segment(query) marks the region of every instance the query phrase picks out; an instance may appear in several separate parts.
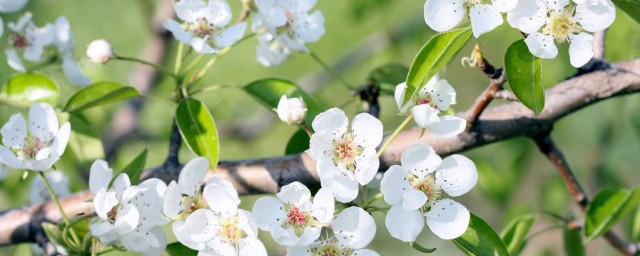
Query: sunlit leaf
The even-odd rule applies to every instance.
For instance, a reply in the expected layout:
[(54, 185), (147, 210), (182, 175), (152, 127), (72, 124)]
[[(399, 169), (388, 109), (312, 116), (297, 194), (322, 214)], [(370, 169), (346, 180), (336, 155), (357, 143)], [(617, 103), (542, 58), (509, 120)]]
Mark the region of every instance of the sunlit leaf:
[(640, 1), (638, 0), (612, 0), (612, 1), (615, 5), (626, 13), (637, 22), (640, 23)]
[(64, 109), (66, 112), (75, 112), (98, 106), (119, 102), (139, 95), (138, 91), (135, 88), (112, 82), (99, 82), (83, 88), (72, 96), (68, 101)]
[(176, 121), (183, 139), (185, 143), (196, 155), (205, 157), (209, 160), (212, 170), (215, 170), (219, 157), (219, 141), (215, 123), (209, 111), (203, 103), (195, 99), (187, 98), (180, 103), (176, 111)]
[(479, 256), (492, 255), (499, 255), (497, 256), (509, 255), (509, 252), (500, 237), (488, 223), (481, 218), (472, 213), (471, 213), (469, 226), (466, 232), (461, 236), (453, 240), (453, 243), (461, 250), (468, 255), (475, 255)]
[(502, 232), (501, 235), (502, 239), (508, 250), (510, 254), (514, 255), (518, 255), (523, 249), (527, 242), (526, 238), (529, 232), (537, 217), (536, 215), (532, 214), (525, 214), (513, 219)]
[(536, 57), (531, 54), (524, 40), (519, 40), (512, 44), (507, 50), (505, 54), (505, 71), (509, 85), (517, 98), (526, 106), (536, 114), (540, 113), (543, 109), (545, 104), (543, 83), (542, 78), (541, 63), (541, 59)]
[(320, 113), (321, 109), (315, 99), (294, 83), (289, 81), (273, 78), (268, 78), (252, 82), (244, 87), (244, 88), (247, 93), (257, 99), (261, 103), (266, 106), (269, 110), (276, 109), (281, 97), (285, 95), (289, 98), (298, 97), (302, 97), (306, 104), (308, 109), (306, 119), (307, 124), (311, 124), (316, 115)]
[(57, 102), (59, 95), (59, 89), (56, 83), (46, 76), (38, 74), (27, 73), (25, 74), (19, 74), (12, 77), (0, 88), (0, 102), (5, 102), (20, 107), (26, 107), (35, 102), (46, 102), (55, 105)]
[(446, 65), (465, 44), (469, 39), (472, 33), (470, 28), (462, 28), (453, 30), (436, 35), (429, 40), (421, 49), (416, 56), (411, 66), (406, 80), (407, 84), (407, 89), (403, 102), (406, 104), (419, 90), (423, 88), (430, 79)]
[(171, 256), (194, 256), (198, 255), (198, 251), (189, 248), (178, 242), (173, 242), (175, 243), (168, 244), (165, 251)]
[(584, 230), (585, 240), (589, 241), (603, 234), (609, 230), (623, 217), (628, 214), (633, 210), (637, 208), (640, 201), (640, 187), (631, 191), (624, 189), (605, 189), (599, 192), (588, 205), (586, 209)]

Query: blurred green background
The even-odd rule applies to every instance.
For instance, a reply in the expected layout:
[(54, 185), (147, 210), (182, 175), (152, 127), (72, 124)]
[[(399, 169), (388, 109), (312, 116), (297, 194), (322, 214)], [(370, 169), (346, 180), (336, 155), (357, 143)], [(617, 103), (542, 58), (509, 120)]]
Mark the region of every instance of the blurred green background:
[[(310, 44), (310, 48), (330, 65), (337, 64), (337, 70), (352, 84), (365, 85), (369, 71), (388, 63), (410, 64), (418, 49), (434, 34), (423, 22), (423, 0), (320, 0), (315, 8), (322, 11), (326, 20), (326, 33), (318, 43)], [(548, 211), (561, 215), (571, 212), (579, 214), (559, 176), (530, 140), (518, 138), (465, 152), (477, 164), (480, 177), (478, 186), (470, 193), (457, 199), (471, 210), (489, 221), (498, 232), (514, 217), (520, 214)], [(556, 124), (553, 136), (590, 196), (603, 187), (613, 186), (632, 187), (639, 185), (640, 125), (639, 94), (603, 102), (567, 117)], [(115, 51), (123, 56), (140, 56), (142, 48), (152, 34), (150, 21), (155, 7), (161, 1), (108, 0), (69, 0), (63, 1), (31, 0), (25, 10), (31, 11), (38, 26), (53, 21), (60, 15), (68, 16), (76, 39), (75, 56), (82, 60), (82, 69), (95, 81), (115, 81), (127, 83), (133, 64), (114, 61), (104, 65), (92, 64), (84, 59), (85, 46), (94, 39), (104, 38), (111, 42)], [(297, 130), (278, 121), (270, 112), (241, 90), (231, 88), (198, 95), (213, 114), (221, 135), (221, 159), (227, 160), (266, 157), (282, 155), (289, 138)], [(228, 53), (206, 77), (200, 85), (218, 84), (241, 86), (260, 78), (274, 77), (295, 81), (312, 93), (324, 108), (339, 106), (353, 99), (348, 90), (327, 75), (317, 63), (304, 54), (296, 54), (281, 67), (263, 67), (255, 61), (256, 39), (244, 41)], [(469, 55), (474, 43), (478, 43), (487, 59), (497, 66), (501, 66), (503, 55), (508, 45), (521, 37), (520, 33), (505, 24), (496, 30), (470, 42), (441, 74), (457, 89), (458, 101), (455, 110), (464, 111), (489, 82), (478, 70), (460, 65), (459, 59)], [(167, 154), (167, 143), (174, 106), (161, 99), (146, 97), (138, 124), (142, 133), (131, 139), (115, 154), (111, 164), (118, 170), (146, 147), (150, 149), (149, 168), (162, 164)], [(640, 56), (640, 26), (619, 9), (616, 21), (607, 33), (606, 58), (611, 61), (624, 61)], [(12, 172), (0, 184), (0, 210), (27, 204), (28, 184), (21, 179), (22, 173)], [(369, 247), (384, 255), (420, 255), (407, 245), (391, 238), (385, 228), (383, 214), (375, 213), (378, 224), (378, 234)], [(531, 238), (522, 255), (563, 255), (561, 228)], [(567, 46), (561, 46), (558, 59), (543, 61), (545, 85), (550, 86), (576, 73), (568, 61)], [(73, 192), (85, 189), (89, 162), (79, 162), (67, 152), (60, 167), (71, 179)], [(123, 104), (83, 112), (100, 138), (107, 137), (112, 116)], [(439, 239), (425, 229), (418, 242), (427, 247), (437, 247), (436, 255), (457, 255), (462, 254), (450, 242)], [(391, 132), (402, 120), (391, 97), (383, 97), (381, 101), (381, 119), (385, 125), (385, 132)], [(62, 103), (77, 89), (69, 85), (57, 66), (40, 71), (52, 75), (63, 89)], [(163, 77), (149, 94), (169, 98), (173, 87), (171, 79)], [(610, 255), (615, 253), (601, 238), (588, 245), (589, 255)], [(29, 255), (29, 245), (0, 248), (0, 255)], [(535, 232), (556, 224), (554, 220), (543, 215), (531, 230)], [(275, 246), (266, 233), (260, 232), (272, 255), (283, 255), (283, 249)], [(4, 82), (12, 73), (3, 56), (0, 66), (0, 76)], [(0, 123), (19, 109), (3, 105), (0, 109)], [(103, 154), (98, 144), (85, 144), (89, 158)], [(165, 65), (172, 68), (177, 44), (173, 39)], [(615, 228), (628, 238), (631, 217)], [(343, 109), (353, 116), (361, 108), (356, 104), (349, 104)], [(180, 155), (183, 163), (194, 156), (184, 147)], [(250, 210), (255, 196), (245, 197), (242, 207)], [(1, 16), (5, 23), (16, 20), (21, 13)], [(240, 10), (240, 1), (230, 0), (235, 14)]]

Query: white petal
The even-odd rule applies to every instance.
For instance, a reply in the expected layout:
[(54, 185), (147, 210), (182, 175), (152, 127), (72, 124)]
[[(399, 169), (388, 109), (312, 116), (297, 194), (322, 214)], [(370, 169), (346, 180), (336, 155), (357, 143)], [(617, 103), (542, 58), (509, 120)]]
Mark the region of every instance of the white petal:
[(324, 34), (326, 32), (324, 26), (325, 20), (321, 12), (318, 10), (308, 15), (300, 16), (293, 20), (293, 22), (291, 25), (294, 32), (298, 38), (305, 42), (317, 42)]
[(436, 185), (445, 190), (446, 193), (451, 196), (456, 197), (464, 194), (471, 190), (476, 184), (478, 179), (478, 175), (475, 164), (469, 159), (461, 155), (453, 155), (444, 159), (435, 175), (436, 181)]
[(435, 171), (440, 165), (442, 161), (440, 157), (435, 152), (432, 147), (426, 144), (416, 144), (407, 148), (403, 153), (401, 159), (402, 167), (411, 173), (417, 176), (420, 180), (424, 180), (426, 176), (430, 173)]
[(438, 32), (443, 32), (454, 28), (463, 18), (465, 14), (464, 4), (464, 0), (427, 0), (424, 6), (424, 15), (425, 21), (429, 27)]
[(258, 233), (258, 229), (253, 216), (251, 212), (245, 210), (239, 209), (237, 214), (238, 218), (238, 228), (244, 231), (245, 232), (247, 237), (257, 237)]
[(296, 181), (282, 187), (280, 191), (277, 195), (278, 199), (283, 202), (299, 206), (306, 202), (310, 201), (311, 197), (311, 193), (307, 187), (301, 183)]
[(15, 114), (11, 115), (10, 119), (4, 125), (0, 130), (0, 134), (2, 135), (2, 141), (4, 145), (13, 148), (20, 148), (25, 146), (27, 134), (27, 127), (26, 122), (24, 118), (19, 112)]
[(603, 30), (607, 28), (614, 22), (616, 15), (616, 9), (613, 3), (609, 0), (601, 0), (594, 4), (578, 4), (576, 7), (576, 12), (575, 17), (583, 28), (588, 31), (593, 32)]
[(247, 26), (246, 22), (242, 22), (234, 25), (224, 30), (222, 33), (215, 35), (215, 42), (217, 47), (222, 48), (230, 46), (234, 44), (243, 37)]
[(534, 34), (529, 34), (525, 40), (529, 50), (533, 55), (538, 57), (548, 59), (552, 59), (557, 56), (558, 50), (551, 35), (546, 35), (539, 33), (532, 33)]
[(400, 113), (404, 113), (408, 111), (409, 108), (413, 106), (413, 101), (411, 100), (405, 104), (403, 107), (402, 103), (404, 102), (405, 93), (406, 93), (407, 86), (405, 82), (398, 84), (395, 89), (394, 96), (396, 103)]
[(462, 235), (467, 229), (470, 218), (470, 214), (464, 206), (453, 200), (447, 198), (434, 203), (429, 211), (426, 215), (426, 221), (431, 231), (439, 237), (446, 240), (454, 239)]
[(354, 179), (349, 176), (345, 175), (336, 175), (332, 178), (328, 179), (321, 179), (321, 186), (324, 187), (329, 188), (337, 201), (344, 203), (352, 201), (357, 197), (358, 193), (358, 182)]
[(106, 190), (112, 178), (113, 174), (112, 170), (109, 167), (107, 162), (103, 160), (97, 159), (92, 165), (90, 169), (89, 186), (91, 192), (95, 195), (98, 193), (98, 190), (102, 189)]
[(241, 240), (239, 248), (238, 256), (267, 256), (267, 252), (266, 249), (263, 244), (259, 239), (252, 237), (248, 237)]
[(456, 91), (449, 83), (446, 79), (438, 79), (433, 85), (432, 89), (430, 93), (432, 97), (433, 104), (436, 105), (438, 110), (443, 111), (448, 110), (450, 106), (456, 104)]
[(194, 38), (191, 38), (188, 44), (191, 45), (195, 52), (201, 54), (210, 54), (219, 52), (219, 50), (212, 47), (209, 44), (206, 39), (201, 38), (197, 37), (192, 37)]
[(214, 186), (208, 185), (210, 186), (205, 186), (204, 190), (203, 195), (207, 202), (210, 208), (216, 213), (222, 213), (230, 215), (235, 215), (238, 209), (238, 205), (240, 202), (239, 198), (229, 193), (224, 189)]
[(27, 4), (28, 0), (4, 0), (0, 1), (0, 13), (12, 13), (17, 11), (21, 9)]
[(126, 205), (118, 210), (116, 217), (115, 224), (116, 229), (119, 234), (125, 234), (134, 230), (137, 226), (139, 222), (140, 216), (138, 211), (136, 207), (132, 205)]
[[(114, 180), (112, 186), (117, 198), (123, 198), (124, 200), (123, 195), (124, 191), (131, 187), (130, 179), (126, 173), (120, 173)], [(130, 195), (130, 197), (128, 198), (130, 198), (136, 195)]]
[(195, 22), (197, 18), (202, 18), (204, 13), (202, 13), (207, 7), (206, 3), (201, 0), (181, 0), (176, 2), (174, 6), (175, 11), (177, 16), (181, 19), (188, 22)]
[(178, 183), (181, 193), (189, 196), (193, 196), (203, 183), (204, 178), (209, 169), (209, 162), (206, 158), (202, 157), (197, 157), (187, 163), (182, 169), (179, 176)]
[(361, 113), (354, 117), (352, 122), (353, 142), (363, 147), (374, 147), (378, 146), (381, 142), (383, 137), (383, 126), (382, 122), (378, 119), (367, 113)]
[(427, 104), (422, 104), (412, 107), (411, 110), (412, 114), (417, 125), (424, 128), (431, 124), (439, 121), (438, 115), (440, 111)]
[(366, 249), (361, 249), (352, 253), (351, 256), (379, 256), (381, 255), (372, 250)]
[(99, 222), (91, 224), (90, 226), (91, 234), (95, 236), (101, 236), (107, 233), (112, 231), (115, 227), (107, 221), (99, 221)]
[(26, 70), (20, 58), (17, 53), (14, 49), (5, 49), (5, 53), (7, 60), (8, 65), (13, 69), (19, 72), (26, 72)]
[(310, 148), (307, 152), (313, 159), (318, 160), (324, 157), (332, 157), (334, 149), (334, 135), (332, 131), (323, 131), (319, 132), (313, 133), (310, 139)]
[(469, 14), (470, 18), (473, 35), (477, 38), (481, 35), (490, 31), (491, 31), (503, 23), (502, 15), (500, 13), (493, 5), (485, 4), (475, 4), (471, 9)]
[(556, 11), (561, 11), (569, 4), (570, 0), (543, 0), (541, 1), (546, 2), (548, 8), (552, 9)]
[[(515, 8), (507, 13), (507, 20), (511, 26), (520, 30), (525, 33), (529, 34), (537, 32), (545, 23), (547, 18), (546, 17), (547, 9), (545, 5), (540, 1), (517, 1), (517, 4)], [(504, 0), (507, 1), (512, 1), (510, 0)]]
[(425, 220), (422, 214), (418, 210), (410, 211), (405, 211), (402, 205), (398, 204), (391, 207), (385, 219), (385, 224), (390, 235), (395, 238), (405, 242), (414, 242), (423, 229)]
[(344, 112), (338, 108), (333, 108), (321, 113), (316, 116), (312, 123), (313, 130), (316, 132), (328, 131), (334, 134), (334, 138), (345, 133), (348, 125), (348, 119)]
[(315, 256), (310, 252), (311, 248), (308, 246), (303, 246), (299, 247), (287, 247), (286, 250), (286, 256)]
[[(21, 162), (19, 158), (12, 152), (8, 149), (2, 146), (0, 146), (0, 165), (5, 165), (11, 168), (15, 169), (19, 169), (22, 163)], [(1, 169), (5, 170), (5, 166), (1, 166), (3, 167)]]
[[(281, 245), (292, 246), (306, 246), (311, 244), (318, 239), (321, 233), (322, 228), (320, 227), (306, 227), (304, 230), (303, 234), (299, 237), (295, 243), (296, 244), (285, 245), (287, 244), (283, 244)], [(293, 231), (293, 228), (288, 230)]]
[(261, 64), (267, 67), (281, 65), (286, 60), (287, 60), (292, 51), (281, 42), (279, 41), (268, 42), (270, 41), (258, 41), (260, 42), (256, 50), (256, 60)]
[(427, 201), (427, 197), (424, 192), (417, 190), (412, 190), (402, 195), (402, 205), (405, 211), (411, 211), (420, 209)]
[(253, 215), (256, 223), (261, 230), (269, 231), (271, 226), (278, 226), (285, 222), (286, 218), (286, 214), (284, 210), (284, 206), (281, 201), (273, 197), (262, 197), (255, 201), (252, 211)]
[(34, 136), (42, 142), (47, 143), (55, 136), (58, 130), (58, 121), (54, 110), (52, 106), (46, 103), (35, 103), (30, 106), (29, 112), (29, 118), (28, 122), (29, 132), (31, 136)]
[(377, 155), (375, 148), (366, 148), (363, 153), (357, 156), (354, 161), (355, 161), (356, 169), (354, 175), (359, 184), (364, 186), (370, 182), (375, 176), (378, 172), (380, 161)]
[(190, 248), (196, 250), (203, 250), (207, 241), (214, 237), (218, 231), (215, 227), (216, 222), (214, 213), (207, 209), (198, 209), (191, 214), (185, 221), (177, 221), (172, 224), (172, 229), (178, 241)]
[(330, 190), (325, 188), (321, 188), (314, 197), (313, 202), (312, 208), (311, 212), (312, 216), (316, 218), (316, 220), (322, 223), (329, 223), (333, 217), (335, 206), (334, 197)]
[(451, 115), (445, 115), (440, 117), (440, 121), (433, 123), (426, 127), (426, 128), (432, 135), (436, 137), (445, 138), (454, 137), (461, 133), (466, 129), (467, 121), (464, 119)]
[(492, 0), (492, 3), (495, 8), (500, 12), (507, 12), (513, 10), (516, 6), (518, 2), (519, 1), (509, 0)]
[(166, 190), (164, 196), (163, 211), (165, 215), (169, 218), (173, 218), (179, 214), (184, 208), (182, 200), (182, 195), (180, 191), (179, 187), (175, 181), (171, 181)]
[(339, 242), (340, 244), (353, 249), (360, 249), (368, 245), (372, 241), (375, 236), (376, 230), (375, 222), (373, 218), (370, 214), (359, 207), (352, 206), (342, 211), (336, 218), (333, 225), (335, 237)]
[(592, 35), (583, 32), (577, 35), (570, 35), (570, 39), (571, 41), (569, 47), (570, 63), (575, 67), (580, 67), (587, 63), (594, 55), (593, 48), (593, 41), (594, 39)]
[(52, 149), (52, 153), (57, 156), (61, 156), (64, 152), (68, 143), (70, 137), (71, 127), (70, 129), (70, 124), (71, 123), (67, 122), (61, 126), (53, 140), (50, 147)]
[(231, 19), (231, 10), (229, 5), (226, 1), (222, 0), (210, 0), (208, 7), (208, 20), (213, 23), (217, 26), (226, 26)]
[(323, 157), (316, 161), (316, 171), (320, 179), (330, 179), (337, 175), (341, 175), (341, 173), (337, 166), (333, 163), (333, 157), (327, 156), (323, 156)]
[(94, 196), (93, 203), (96, 213), (100, 218), (105, 219), (107, 218), (107, 214), (119, 203), (115, 196), (115, 192), (108, 192), (104, 189), (99, 189)]
[(79, 85), (83, 86), (91, 84), (91, 79), (86, 76), (82, 71), (80, 67), (73, 58), (69, 54), (63, 58), (62, 64), (63, 72), (67, 78), (71, 83), (75, 85)]
[(235, 196), (233, 197), (238, 197), (238, 195), (237, 191), (231, 182), (230, 182), (224, 178), (218, 175), (214, 175), (212, 178), (207, 181), (207, 186), (214, 186), (223, 189), (229, 193), (230, 194)]
[(165, 29), (166, 29), (171, 32), (176, 39), (181, 42), (189, 45), (193, 36), (191, 32), (186, 31), (179, 23), (174, 20), (170, 19), (166, 19), (163, 24)]
[(390, 205), (394, 205), (399, 204), (402, 200), (403, 194), (412, 190), (413, 189), (407, 180), (407, 171), (401, 166), (397, 165), (393, 165), (385, 172), (383, 177), (381, 181), (380, 190), (383, 193), (385, 202)]

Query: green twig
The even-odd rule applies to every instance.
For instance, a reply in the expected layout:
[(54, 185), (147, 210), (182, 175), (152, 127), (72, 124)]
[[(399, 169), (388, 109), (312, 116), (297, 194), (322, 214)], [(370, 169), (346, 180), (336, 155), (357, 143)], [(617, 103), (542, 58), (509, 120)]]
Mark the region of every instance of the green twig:
[(397, 128), (392, 134), (385, 142), (379, 150), (377, 156), (379, 157), (378, 158), (382, 156), (383, 153), (390, 144), (404, 128), (413, 118), (414, 117), (410, 114)]
[(173, 73), (161, 66), (144, 60), (130, 57), (120, 56), (113, 54), (115, 55), (114, 59), (119, 60), (134, 62), (141, 64), (146, 65), (155, 69), (161, 72), (166, 75), (170, 76), (174, 78), (178, 77)]
[[(42, 178), (49, 193), (52, 199), (56, 205), (67, 227), (71, 227), (71, 223), (65, 212), (59, 200), (49, 182), (48, 179), (44, 173), (45, 172), (38, 172), (41, 177)], [(74, 241), (77, 245), (80, 245), (80, 241), (78, 237), (75, 233), (73, 229), (71, 229), (70, 232)]]

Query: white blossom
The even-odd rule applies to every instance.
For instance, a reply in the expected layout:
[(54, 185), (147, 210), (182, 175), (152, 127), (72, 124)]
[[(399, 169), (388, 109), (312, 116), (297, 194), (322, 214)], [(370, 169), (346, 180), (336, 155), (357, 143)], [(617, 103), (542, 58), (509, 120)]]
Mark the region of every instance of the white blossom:
[(219, 52), (221, 48), (227, 47), (232, 45), (242, 38), (246, 29), (246, 22), (241, 22), (228, 27), (232, 15), (231, 10), (228, 4), (225, 0), (211, 0), (207, 3), (201, 0), (180, 0), (174, 4), (174, 9), (178, 17), (183, 23), (170, 19), (165, 20), (164, 27), (172, 33), (176, 39), (192, 47), (197, 53), (206, 54), (215, 53)]
[(112, 47), (107, 41), (103, 39), (98, 39), (100, 40), (95, 40), (91, 42), (87, 48), (86, 54), (92, 62), (101, 64), (105, 63), (109, 61), (113, 55)]
[(53, 26), (55, 35), (54, 40), (55, 45), (62, 57), (62, 66), (63, 72), (67, 78), (72, 84), (79, 85), (89, 85), (91, 81), (82, 71), (80, 67), (73, 57), (74, 41), (73, 35), (67, 17), (61, 16), (56, 21)]
[(60, 157), (64, 152), (70, 136), (70, 124), (67, 122), (58, 128), (58, 121), (54, 110), (52, 106), (46, 103), (33, 103), (29, 110), (28, 122), (24, 118), (20, 112), (12, 115), (9, 120), (0, 130), (4, 146), (0, 146), (0, 162), (8, 166), (13, 169), (24, 169), (38, 171), (45, 171), (50, 169), (54, 163), (58, 161)]
[(507, 17), (509, 24), (527, 34), (525, 41), (531, 53), (539, 58), (551, 59), (556, 58), (558, 51), (555, 42), (562, 44), (569, 43), (569, 54), (571, 64), (575, 67), (579, 67), (587, 63), (593, 56), (593, 38), (592, 33), (609, 27), (615, 19), (615, 5), (609, 0), (576, 0), (577, 5), (572, 5), (569, 0), (537, 0), (533, 1), (519, 1), (516, 7), (508, 13)]
[(310, 192), (307, 187), (298, 182), (294, 182), (283, 187), (279, 193), (277, 193), (277, 198), (271, 197), (262, 197), (256, 201), (252, 211), (257, 224), (260, 229), (265, 231), (269, 231), (276, 242), (281, 245), (298, 247), (307, 246), (313, 243), (320, 235), (322, 228), (327, 225), (333, 217), (335, 207), (334, 198), (330, 191), (325, 188), (319, 189), (312, 201)]
[(373, 217), (367, 212), (361, 208), (353, 206), (343, 210), (335, 219), (331, 229), (333, 233), (333, 237), (323, 237), (308, 246), (291, 247), (287, 247), (287, 256), (304, 256), (327, 255), (345, 256), (349, 255), (354, 256), (379, 256), (378, 253), (368, 249), (363, 249), (374, 239), (376, 232), (376, 226)]
[(395, 99), (400, 112), (403, 113), (410, 111), (417, 125), (427, 130), (433, 135), (440, 137), (453, 137), (463, 132), (466, 127), (466, 122), (464, 119), (451, 115), (438, 116), (443, 112), (449, 109), (450, 106), (456, 104), (456, 91), (445, 79), (441, 79), (437, 76), (433, 76), (427, 83), (407, 104), (402, 105), (407, 88), (406, 83), (402, 83), (397, 86), (395, 92)]
[(279, 65), (285, 61), (292, 51), (311, 52), (305, 45), (307, 43), (317, 42), (325, 33), (324, 25), (325, 21), (323, 16), (319, 9), (309, 14), (309, 11), (316, 5), (316, 0), (256, 0), (255, 3), (257, 10), (252, 19), (252, 31), (259, 33), (258, 37), (260, 43), (257, 49), (257, 60), (262, 64), (266, 66), (272, 66)]
[(310, 149), (306, 152), (316, 161), (316, 169), (323, 188), (329, 188), (337, 200), (341, 202), (348, 202), (353, 200), (357, 197), (359, 185), (366, 185), (375, 177), (380, 164), (377, 156), (376, 147), (381, 143), (383, 135), (383, 125), (378, 119), (366, 113), (358, 114), (353, 120), (350, 129), (348, 129), (348, 119), (343, 111), (337, 108), (332, 108), (316, 116), (312, 124), (315, 133), (310, 138)]
[[(57, 197), (62, 197), (67, 196), (71, 194), (69, 185), (69, 181), (62, 171), (52, 171), (45, 174), (54, 192)], [(29, 200), (30, 204), (40, 204), (52, 199), (42, 177), (38, 175), (32, 181), (29, 193)]]
[(27, 4), (28, 0), (0, 0), (0, 13), (12, 13), (17, 11), (21, 9)]
[[(473, 35), (477, 38), (483, 34), (491, 31), (503, 23), (501, 12), (507, 12), (514, 8), (518, 0), (487, 0), (483, 1), (479, 0), (426, 0), (424, 7), (424, 18), (427, 24), (434, 30), (441, 32), (447, 31), (453, 28), (460, 23), (467, 13), (470, 19)], [(522, 0), (526, 2), (531, 0)]]
[(280, 120), (288, 124), (298, 124), (304, 121), (307, 112), (307, 108), (305, 103), (302, 97), (292, 98), (287, 98), (286, 95), (283, 95), (280, 100), (277, 107), (276, 111)]
[(45, 47), (54, 42), (54, 30), (53, 25), (47, 24), (40, 28), (35, 25), (32, 20), (32, 14), (28, 11), (16, 22), (10, 22), (6, 25), (9, 29), (8, 42), (9, 47), (5, 48), (5, 52), (9, 66), (17, 71), (25, 72), (26, 70), (20, 57), (18, 54), (21, 53), (23, 58), (31, 62), (40, 62), (42, 59)]
[(418, 144), (408, 147), (401, 157), (402, 166), (396, 165), (390, 167), (383, 177), (381, 184), (381, 190), (387, 203), (392, 206), (386, 217), (385, 224), (391, 236), (405, 242), (413, 242), (423, 229), (425, 220), (432, 232), (443, 239), (453, 239), (458, 237), (466, 231), (470, 218), (468, 210), (461, 204), (447, 197), (455, 197), (465, 194), (474, 187), (477, 182), (478, 176), (474, 163), (466, 157), (459, 155), (453, 155), (442, 160), (431, 147), (425, 144)]

